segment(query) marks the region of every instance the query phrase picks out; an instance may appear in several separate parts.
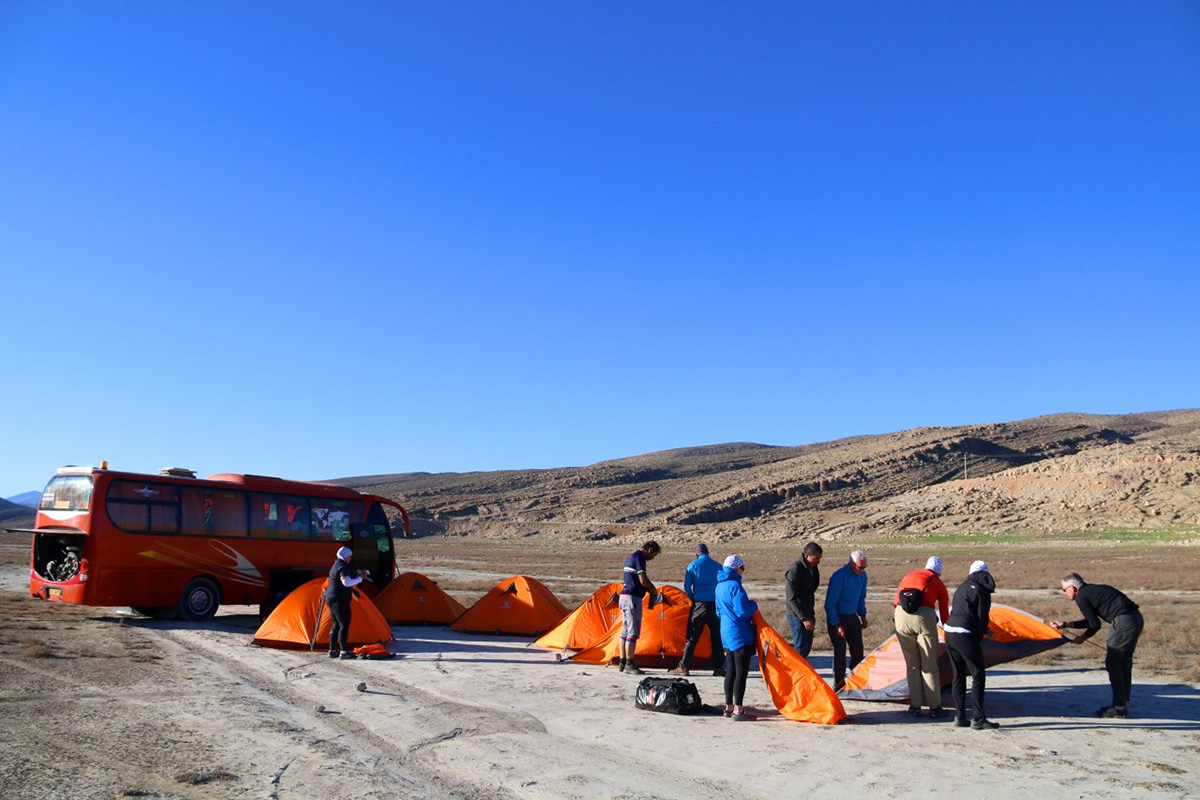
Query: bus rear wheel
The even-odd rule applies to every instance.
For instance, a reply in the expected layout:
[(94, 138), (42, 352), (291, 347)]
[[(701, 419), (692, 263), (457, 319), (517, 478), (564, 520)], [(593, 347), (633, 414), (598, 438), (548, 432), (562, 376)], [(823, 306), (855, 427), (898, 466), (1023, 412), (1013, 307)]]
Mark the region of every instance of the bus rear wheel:
[(182, 619), (190, 621), (204, 621), (210, 619), (215, 615), (220, 603), (220, 592), (216, 582), (207, 577), (199, 576), (189, 581), (182, 594), (179, 605), (179, 614)]

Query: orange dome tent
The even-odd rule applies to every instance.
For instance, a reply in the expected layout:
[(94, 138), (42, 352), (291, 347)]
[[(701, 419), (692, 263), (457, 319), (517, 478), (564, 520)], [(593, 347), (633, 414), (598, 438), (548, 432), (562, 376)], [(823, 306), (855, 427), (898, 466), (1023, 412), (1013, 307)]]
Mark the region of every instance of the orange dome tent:
[(419, 573), (405, 572), (393, 579), (375, 599), (375, 604), (379, 611), (392, 625), (448, 625), (464, 613), (465, 607), (441, 589), (436, 582)]
[(757, 634), (756, 647), (760, 669), (775, 706), (782, 716), (795, 721), (833, 725), (846, 718), (846, 713), (836, 693), (790, 645), (765, 620), (757, 610), (754, 616)]
[[(273, 647), (302, 649), (326, 649), (333, 620), (324, 599), (324, 592), (328, 584), (328, 578), (317, 578), (307, 582), (288, 594), (257, 630), (253, 643)], [(347, 642), (351, 646), (392, 641), (391, 628), (370, 599), (360, 592), (354, 591), (351, 602), (351, 623)]]
[[(641, 632), (635, 651), (635, 661), (639, 667), (676, 667), (682, 658), (691, 608), (691, 604), (684, 592), (675, 586), (667, 585), (659, 587), (665, 601), (649, 608), (650, 596), (643, 598), (643, 618)], [(587, 664), (605, 665), (620, 662), (620, 634), (622, 622), (619, 616), (601, 640), (573, 655), (569, 660)], [(693, 656), (697, 663), (707, 663), (711, 656), (711, 647), (708, 636), (702, 634), (696, 645)]]
[(552, 592), (535, 578), (517, 575), (500, 581), (491, 590), (453, 622), (450, 629), (462, 632), (475, 633), (526, 635), (538, 635), (551, 629), (567, 616), (568, 611)]
[(536, 646), (560, 650), (577, 650), (585, 648), (603, 639), (614, 623), (622, 620), (618, 599), (623, 583), (613, 582), (600, 587), (555, 627), (533, 643)]
[[(992, 604), (988, 624), (994, 635), (981, 641), (985, 667), (1011, 662), (1058, 647), (1067, 641), (1059, 632), (1038, 618), (1022, 610), (999, 604)], [(839, 696), (844, 699), (907, 702), (909, 698), (905, 661), (896, 636), (892, 635), (875, 650), (865, 657), (848, 678)], [(952, 682), (952, 670), (944, 643), (944, 632), (938, 627), (940, 684), (944, 689)]]

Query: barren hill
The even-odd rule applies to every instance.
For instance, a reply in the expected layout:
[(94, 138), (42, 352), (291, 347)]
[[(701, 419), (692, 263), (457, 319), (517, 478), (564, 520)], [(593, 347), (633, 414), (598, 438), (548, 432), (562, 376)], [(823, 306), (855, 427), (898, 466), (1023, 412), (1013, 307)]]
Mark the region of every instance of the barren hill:
[(653, 535), (659, 538), (785, 538), (795, 536), (837, 539), (869, 531), (876, 536), (952, 531), (1038, 531), (1191, 526), (1200, 524), (1200, 409), (1123, 415), (1061, 414), (1008, 423), (928, 428), (793, 447), (735, 443), (658, 452), (584, 466), (542, 470), (362, 476), (336, 482), (396, 499), (408, 508), (416, 532), (499, 536), (552, 535), (590, 539)]

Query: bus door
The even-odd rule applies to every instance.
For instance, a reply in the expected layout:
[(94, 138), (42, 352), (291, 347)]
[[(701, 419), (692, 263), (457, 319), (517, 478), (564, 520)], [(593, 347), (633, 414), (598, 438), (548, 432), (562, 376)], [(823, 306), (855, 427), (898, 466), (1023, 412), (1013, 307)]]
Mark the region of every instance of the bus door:
[(354, 554), (352, 564), (356, 569), (370, 569), (371, 577), (377, 588), (382, 589), (392, 579), (395, 560), (392, 539), (386, 515), (378, 504), (370, 503), (366, 521), (352, 526), (352, 540), (350, 544)]

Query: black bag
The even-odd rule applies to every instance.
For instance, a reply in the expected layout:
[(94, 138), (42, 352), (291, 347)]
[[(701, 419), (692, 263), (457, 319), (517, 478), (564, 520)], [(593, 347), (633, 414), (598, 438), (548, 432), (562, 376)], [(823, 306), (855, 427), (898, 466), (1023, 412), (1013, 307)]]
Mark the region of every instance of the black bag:
[(899, 605), (906, 613), (915, 614), (924, 602), (924, 590), (915, 588), (904, 588), (899, 593)]
[(642, 680), (637, 688), (635, 696), (635, 707), (640, 709), (683, 715), (696, 713), (702, 710), (703, 706), (695, 683), (679, 678), (665, 678), (647, 677)]

